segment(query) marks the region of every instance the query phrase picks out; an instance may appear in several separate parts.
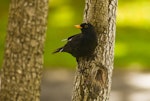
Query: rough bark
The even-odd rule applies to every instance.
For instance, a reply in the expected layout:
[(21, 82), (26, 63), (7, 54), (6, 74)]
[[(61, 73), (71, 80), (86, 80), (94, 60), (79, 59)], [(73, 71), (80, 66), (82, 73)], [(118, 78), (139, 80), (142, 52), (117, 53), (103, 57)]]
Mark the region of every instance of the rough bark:
[(113, 67), (114, 53), (115, 32), (116, 27), (115, 26), (116, 18), (116, 14), (117, 0), (86, 0), (85, 7), (84, 19), (83, 22), (89, 22), (93, 24), (98, 35), (98, 45), (95, 51), (94, 56), (89, 59), (84, 58), (80, 58), (78, 62), (78, 66), (75, 78), (74, 87), (73, 92), (72, 101), (108, 101), (109, 99), (110, 92), (111, 88), (111, 80)]
[(8, 29), (7, 27), (8, 33), (7, 32), (6, 42), (4, 60), (1, 72), (0, 96), (0, 101), (39, 101), (40, 95), (40, 91), (41, 77), (43, 65), (43, 51), (45, 36), (47, 22), (48, 6), (48, 0), (11, 0), (10, 5), (9, 14)]

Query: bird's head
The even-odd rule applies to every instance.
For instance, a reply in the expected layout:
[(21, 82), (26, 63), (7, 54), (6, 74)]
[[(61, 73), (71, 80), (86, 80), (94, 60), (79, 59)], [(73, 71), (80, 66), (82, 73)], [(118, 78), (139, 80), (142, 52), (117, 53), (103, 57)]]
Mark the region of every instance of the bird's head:
[(83, 31), (93, 30), (94, 27), (89, 23), (83, 23), (79, 25), (75, 25), (75, 27), (82, 30)]

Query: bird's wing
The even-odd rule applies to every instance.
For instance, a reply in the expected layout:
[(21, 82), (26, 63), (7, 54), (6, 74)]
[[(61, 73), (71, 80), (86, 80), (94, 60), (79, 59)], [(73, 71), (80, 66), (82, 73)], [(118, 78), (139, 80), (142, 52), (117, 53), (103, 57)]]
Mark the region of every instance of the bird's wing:
[(69, 37), (61, 40), (62, 41), (71, 41), (73, 37), (75, 37), (79, 35), (81, 33), (77, 34), (76, 34)]
[(68, 42), (66, 43), (64, 47), (64, 51), (69, 52), (71, 52), (77, 50), (79, 45), (82, 38), (82, 34), (77, 34), (72, 36), (71, 35), (68, 39)]
[(78, 36), (82, 33), (80, 33), (69, 37), (68, 38), (67, 40), (69, 41), (73, 40), (71, 39)]

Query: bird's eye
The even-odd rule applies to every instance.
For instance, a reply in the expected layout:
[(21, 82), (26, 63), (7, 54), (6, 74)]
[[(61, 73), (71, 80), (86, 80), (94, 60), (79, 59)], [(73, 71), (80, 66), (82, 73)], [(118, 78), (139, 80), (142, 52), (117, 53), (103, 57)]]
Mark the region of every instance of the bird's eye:
[(84, 28), (88, 28), (88, 25), (85, 25)]

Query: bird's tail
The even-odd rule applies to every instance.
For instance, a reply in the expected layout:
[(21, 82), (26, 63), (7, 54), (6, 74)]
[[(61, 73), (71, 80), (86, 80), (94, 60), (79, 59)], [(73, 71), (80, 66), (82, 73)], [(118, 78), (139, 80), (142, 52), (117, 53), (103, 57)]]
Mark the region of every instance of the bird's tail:
[(59, 48), (53, 52), (51, 53), (54, 54), (59, 52), (63, 52), (63, 47)]

